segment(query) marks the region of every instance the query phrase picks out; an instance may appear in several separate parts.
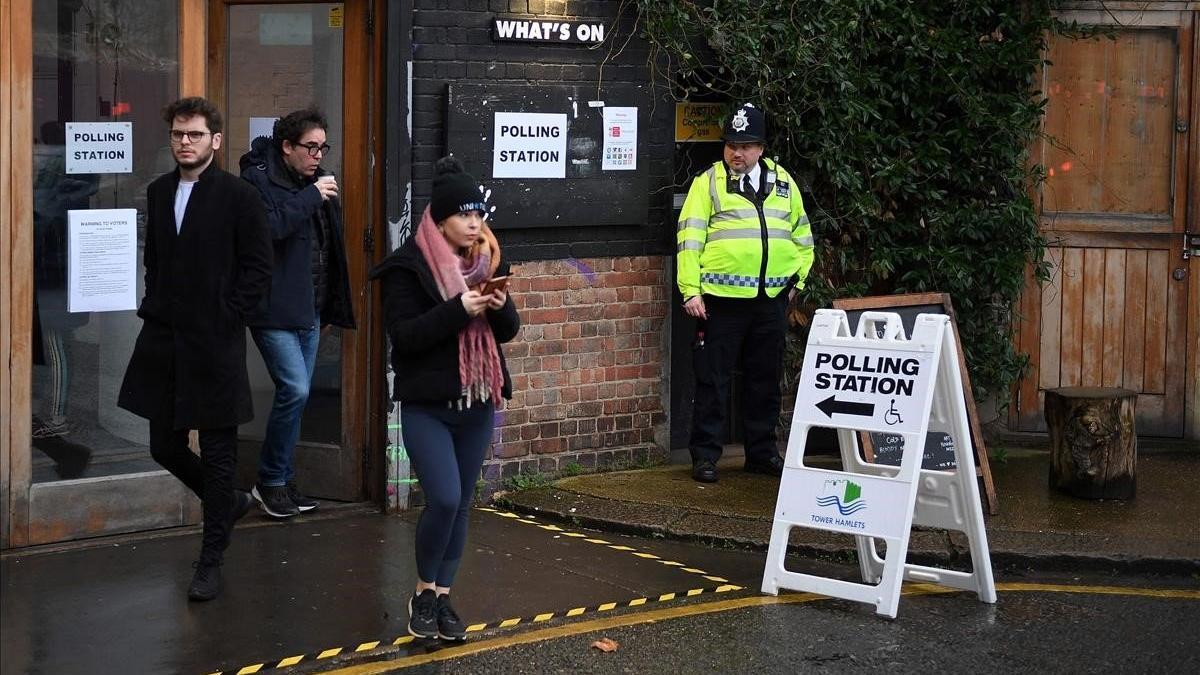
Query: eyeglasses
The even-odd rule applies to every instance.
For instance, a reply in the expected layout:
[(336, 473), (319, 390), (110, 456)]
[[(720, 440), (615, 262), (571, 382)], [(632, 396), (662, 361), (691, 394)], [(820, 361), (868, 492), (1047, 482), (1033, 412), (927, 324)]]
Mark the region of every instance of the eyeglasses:
[(293, 144), (294, 147), (306, 149), (310, 157), (315, 158), (319, 155), (325, 155), (330, 151), (331, 147), (328, 143), (318, 144), (314, 142), (303, 144)]
[(206, 131), (192, 130), (193, 131), (171, 130), (169, 135), (173, 143), (180, 144), (185, 137), (192, 143), (196, 143), (202, 140), (202, 139), (211, 132)]

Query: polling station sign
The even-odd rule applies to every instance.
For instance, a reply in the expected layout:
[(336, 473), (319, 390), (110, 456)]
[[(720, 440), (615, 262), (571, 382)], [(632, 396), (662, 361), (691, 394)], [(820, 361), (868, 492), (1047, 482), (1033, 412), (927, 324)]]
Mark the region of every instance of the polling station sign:
[(567, 114), (563, 113), (542, 113), (496, 112), (494, 116), (494, 132), (492, 177), (497, 178), (566, 178), (566, 165)]
[(883, 432), (914, 432), (920, 429), (923, 406), (931, 383), (930, 353), (910, 350), (892, 350), (884, 348), (813, 345), (807, 347), (797, 398), (796, 414), (802, 416), (804, 421), (817, 426), (833, 426)]
[(65, 155), (66, 173), (71, 174), (96, 173), (132, 173), (132, 124), (128, 122), (83, 123), (79, 122), (67, 122), (65, 126)]

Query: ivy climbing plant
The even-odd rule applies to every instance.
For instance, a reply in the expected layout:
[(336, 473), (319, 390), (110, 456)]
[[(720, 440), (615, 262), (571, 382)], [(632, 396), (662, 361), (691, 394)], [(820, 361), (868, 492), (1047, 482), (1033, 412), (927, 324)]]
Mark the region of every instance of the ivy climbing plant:
[[(1029, 151), (1038, 134), (1046, 100), (1036, 88), (1049, 32), (1070, 30), (1056, 22), (1046, 0), (956, 0), (949, 2), (913, 2), (909, 0), (788, 0), (776, 3), (753, 0), (636, 0), (641, 30), (655, 51), (652, 60), (662, 81), (670, 85), (678, 99), (752, 101), (767, 112), (770, 127), (767, 151), (800, 178), (817, 242), (817, 264), (802, 295), (805, 308), (828, 307), (834, 298), (937, 290), (951, 294), (976, 394), (1002, 400), (1026, 363), (1011, 341), (1016, 305), (1030, 262), (1036, 278), (1045, 278), (1043, 255), (1046, 242), (1039, 230), (1032, 194), (1043, 173), (1030, 162)], [(803, 346), (803, 334), (794, 336), (793, 358)]]

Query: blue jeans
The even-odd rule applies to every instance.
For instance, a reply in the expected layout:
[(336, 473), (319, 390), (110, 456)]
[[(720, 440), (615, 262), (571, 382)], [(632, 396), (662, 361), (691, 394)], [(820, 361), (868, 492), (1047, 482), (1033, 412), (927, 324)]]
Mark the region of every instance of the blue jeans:
[(320, 335), (319, 329), (315, 327), (302, 330), (263, 328), (251, 328), (251, 333), (276, 388), (273, 404), (269, 416), (259, 462), (259, 481), (262, 486), (282, 486), (294, 479), (294, 452), (299, 436), (302, 415), (309, 397), (310, 387), (315, 367)]

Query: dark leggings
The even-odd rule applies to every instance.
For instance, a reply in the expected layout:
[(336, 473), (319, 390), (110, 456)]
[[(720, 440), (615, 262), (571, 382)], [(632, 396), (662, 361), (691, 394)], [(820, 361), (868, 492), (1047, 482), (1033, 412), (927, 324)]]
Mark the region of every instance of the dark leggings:
[(445, 588), (452, 585), (465, 545), (469, 514), (485, 453), (491, 442), (494, 426), (494, 406), (490, 403), (477, 403), (461, 410), (442, 404), (402, 403), (401, 408), (401, 426), (404, 445), (425, 497), (425, 506), (417, 524), (415, 550), (419, 579)]

